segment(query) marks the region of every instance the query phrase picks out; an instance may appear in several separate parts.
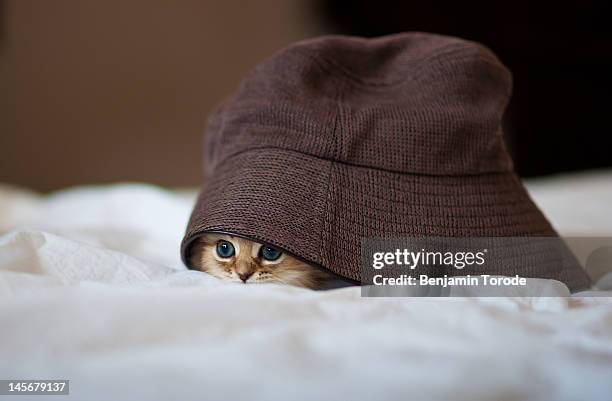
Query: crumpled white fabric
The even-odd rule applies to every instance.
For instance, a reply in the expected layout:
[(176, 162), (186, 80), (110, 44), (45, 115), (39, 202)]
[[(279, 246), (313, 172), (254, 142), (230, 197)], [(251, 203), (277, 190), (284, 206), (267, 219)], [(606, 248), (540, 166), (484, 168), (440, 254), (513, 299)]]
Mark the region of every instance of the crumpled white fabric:
[[(69, 190), (43, 197), (10, 187), (0, 187), (0, 301), (0, 379), (70, 379), (70, 400), (136, 400), (269, 399), (434, 400), (611, 400), (612, 381), (612, 291), (594, 290), (591, 297), (423, 298), (362, 298), (358, 287), (321, 292), (276, 285), (239, 285), (223, 283), (203, 273), (185, 270), (179, 262), (178, 247), (194, 197), (194, 192), (171, 192), (148, 186), (125, 185)], [(19, 400), (40, 400), (40, 396), (20, 396)]]

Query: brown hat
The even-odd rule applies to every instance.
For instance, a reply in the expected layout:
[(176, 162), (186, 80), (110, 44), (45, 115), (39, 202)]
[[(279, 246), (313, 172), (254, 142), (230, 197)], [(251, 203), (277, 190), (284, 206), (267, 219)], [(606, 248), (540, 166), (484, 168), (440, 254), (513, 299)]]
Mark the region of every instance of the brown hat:
[[(502, 137), (501, 120), (512, 90), (511, 74), (492, 52), (477, 43), (433, 34), (406, 33), (372, 39), (330, 36), (295, 43), (260, 64), (245, 77), (237, 91), (210, 115), (206, 138), (204, 185), (193, 212), (182, 245), (183, 260), (187, 262), (190, 243), (204, 232), (226, 232), (271, 244), (309, 262), (328, 269), (348, 279), (360, 280), (361, 238), (437, 236), (448, 237), (553, 236), (557, 234), (531, 200), (515, 174)], [(586, 275), (579, 273), (561, 277), (570, 287), (585, 286)], [(538, 278), (538, 271), (525, 273)]]

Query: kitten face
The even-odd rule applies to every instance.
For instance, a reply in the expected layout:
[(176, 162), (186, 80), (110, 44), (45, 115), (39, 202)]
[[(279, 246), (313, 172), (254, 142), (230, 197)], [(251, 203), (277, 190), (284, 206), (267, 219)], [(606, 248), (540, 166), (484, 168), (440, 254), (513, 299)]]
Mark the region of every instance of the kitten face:
[(300, 286), (314, 289), (319, 288), (326, 282), (331, 279), (332, 275), (297, 259), (271, 246), (228, 235), (210, 233), (198, 238), (192, 248), (190, 259), (191, 266), (221, 279), (241, 283), (277, 283)]

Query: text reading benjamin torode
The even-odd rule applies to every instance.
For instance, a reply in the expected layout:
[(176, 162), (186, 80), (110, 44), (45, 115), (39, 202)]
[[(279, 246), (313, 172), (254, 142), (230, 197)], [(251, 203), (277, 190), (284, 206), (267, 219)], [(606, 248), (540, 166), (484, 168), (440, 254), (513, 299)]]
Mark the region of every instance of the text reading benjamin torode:
[[(420, 266), (452, 266), (460, 271), (467, 266), (483, 266), (486, 261), (487, 248), (476, 252), (471, 251), (465, 252), (446, 252), (421, 250), (416, 252), (405, 249), (397, 249), (392, 252), (374, 252), (372, 259), (372, 268), (378, 270), (392, 266), (403, 266), (411, 270), (415, 269)], [(380, 286), (388, 285), (392, 286), (403, 285), (436, 285), (445, 287), (456, 285), (526, 285), (527, 279), (517, 275), (513, 277), (502, 277), (483, 274), (476, 277), (470, 275), (454, 277), (456, 276), (430, 277), (422, 273), (417, 277), (407, 274), (402, 274), (396, 277), (386, 277), (380, 273), (373, 276), (373, 284)]]

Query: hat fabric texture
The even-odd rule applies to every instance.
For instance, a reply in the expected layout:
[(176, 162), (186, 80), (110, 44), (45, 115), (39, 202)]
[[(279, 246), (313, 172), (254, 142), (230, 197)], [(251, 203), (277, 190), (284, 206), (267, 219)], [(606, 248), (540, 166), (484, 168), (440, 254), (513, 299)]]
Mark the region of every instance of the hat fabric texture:
[[(424, 33), (405, 33), (371, 39), (341, 36), (327, 36), (295, 43), (255, 67), (243, 80), (237, 90), (210, 115), (205, 139), (204, 184), (195, 206), (180, 251), (187, 264), (190, 244), (205, 232), (226, 232), (276, 246), (303, 260), (325, 268), (345, 278), (360, 281), (361, 239), (372, 237), (470, 237), (557, 236), (553, 228), (531, 200), (515, 173), (502, 136), (501, 120), (512, 91), (511, 74), (492, 52), (480, 44), (456, 38)], [(539, 272), (536, 267), (525, 266), (525, 270), (506, 274), (558, 279), (574, 289), (588, 286), (588, 278), (581, 269)]]

